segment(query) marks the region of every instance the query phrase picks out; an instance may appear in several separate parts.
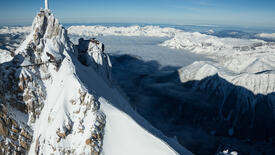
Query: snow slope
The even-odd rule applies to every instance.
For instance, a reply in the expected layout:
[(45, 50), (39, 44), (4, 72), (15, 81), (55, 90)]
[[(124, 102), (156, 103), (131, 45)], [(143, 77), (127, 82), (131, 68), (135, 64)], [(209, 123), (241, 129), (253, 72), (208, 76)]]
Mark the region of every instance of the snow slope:
[[(110, 86), (104, 79), (97, 74), (94, 74), (95, 70), (91, 67), (85, 67), (81, 68), (78, 61), (72, 61), (78, 66), (80, 66), (76, 68), (76, 74), (86, 88), (95, 95), (100, 104), (100, 110), (103, 111), (106, 116), (106, 120), (105, 133), (103, 143), (103, 153), (108, 154), (139, 154), (141, 150), (143, 154), (149, 154), (192, 154), (187, 150), (175, 141), (166, 137), (159, 131), (150, 125), (150, 123), (148, 122), (136, 112), (132, 108), (128, 102), (118, 89), (114, 85)], [(173, 151), (174, 148), (177, 152)], [(165, 144), (167, 143), (170, 145)], [(172, 148), (168, 147), (171, 146)]]
[[(107, 121), (108, 123), (105, 128), (105, 133), (103, 149), (103, 153), (107, 154), (118, 155), (127, 155), (131, 154), (135, 155), (146, 154), (155, 154), (162, 155), (175, 154), (175, 152), (166, 144), (162, 141), (151, 134), (139, 125), (135, 123), (135, 121), (124, 113), (118, 110), (106, 101), (101, 104), (102, 111), (106, 114)], [(183, 154), (192, 154), (185, 150)]]
[(5, 63), (3, 62), (11, 61), (12, 60), (12, 56), (11, 56), (9, 51), (0, 49), (0, 63)]
[[(213, 130), (218, 132), (218, 134), (241, 137), (245, 138), (249, 137), (258, 139), (262, 139), (266, 137), (274, 137), (273, 129), (275, 127), (273, 122), (275, 117), (275, 91), (274, 87), (275, 81), (274, 82), (275, 76), (274, 71), (270, 71), (258, 73), (236, 73), (229, 70), (217, 63), (201, 61), (203, 62), (196, 62), (179, 70), (180, 79), (184, 86), (188, 86), (192, 88), (193, 93), (201, 93), (204, 97), (206, 102), (212, 109), (210, 113), (205, 113), (200, 117), (205, 117), (208, 121), (204, 122), (212, 122), (209, 126), (212, 126)], [(216, 115), (212, 115), (211, 113), (216, 113)]]
[[(162, 46), (166, 46), (172, 48), (188, 50), (188, 51), (196, 53), (203, 54), (211, 58), (227, 70), (237, 74), (246, 73), (255, 73), (253, 74), (269, 71), (275, 70), (275, 64), (274, 60), (275, 56), (275, 43), (271, 42), (267, 42), (260, 40), (237, 39), (235, 38), (220, 38), (213, 36), (203, 34), (196, 32), (192, 33), (188, 32), (183, 32), (178, 34), (173, 38), (161, 44)], [(267, 90), (258, 90), (255, 88), (253, 92), (265, 94)], [(248, 85), (243, 84), (242, 86), (247, 87)], [(273, 89), (274, 85), (270, 87)]]
[(13, 53), (19, 45), (22, 40), (25, 39), (25, 36), (30, 33), (31, 27), (1, 27), (0, 30), (0, 63), (6, 62), (12, 60), (12, 58), (14, 55), (14, 53)]
[(168, 40), (161, 44), (162, 46), (166, 46), (171, 48), (180, 49), (185, 49), (190, 51), (191, 52), (205, 54), (214, 54), (218, 55), (221, 52), (228, 52), (225, 50), (230, 50), (232, 49), (246, 51), (252, 49), (253, 49), (254, 45), (258, 44), (259, 43), (264, 43), (264, 41), (260, 40), (251, 39), (251, 40), (246, 39), (228, 38), (220, 38), (215, 36), (203, 34), (198, 32), (180, 32), (175, 35), (172, 39)]
[[(191, 52), (203, 54), (212, 59), (212, 61), (207, 61), (195, 62), (188, 66), (183, 67), (178, 71), (182, 84), (190, 87), (196, 92), (201, 92), (206, 98), (206, 102), (212, 105), (219, 116), (211, 119), (216, 119), (221, 121), (216, 125), (215, 130), (220, 130), (221, 134), (227, 134), (231, 136), (261, 138), (275, 136), (272, 132), (274, 128), (275, 112), (275, 80), (274, 72), (275, 70), (275, 42), (267, 42), (260, 40), (239, 39), (231, 38), (220, 38), (195, 32), (195, 33), (184, 32), (178, 34), (173, 38), (160, 45), (173, 48), (189, 50)], [(217, 125), (222, 122), (222, 125)]]
[[(270, 93), (275, 92), (275, 86), (274, 88), (275, 80), (275, 76), (274, 71), (268, 71), (264, 73), (257, 73), (259, 74), (250, 73), (246, 72), (238, 74), (231, 71), (216, 63), (210, 62), (202, 61), (200, 62), (195, 62), (192, 64), (188, 66), (181, 68), (179, 71), (180, 78), (182, 83), (184, 83), (190, 81), (195, 80), (199, 81), (203, 79), (217, 74), (220, 77), (226, 80), (236, 86), (241, 86), (249, 90), (255, 94), (262, 94), (266, 95)], [(199, 87), (203, 87), (205, 86), (201, 86)]]

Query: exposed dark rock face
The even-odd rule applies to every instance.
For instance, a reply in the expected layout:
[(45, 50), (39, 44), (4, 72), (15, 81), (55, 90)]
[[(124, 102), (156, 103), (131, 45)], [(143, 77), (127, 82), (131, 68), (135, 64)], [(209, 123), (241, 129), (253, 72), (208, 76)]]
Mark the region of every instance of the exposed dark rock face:
[(19, 121), (14, 118), (9, 114), (8, 109), (5, 105), (1, 104), (0, 111), (0, 145), (1, 151), (0, 149), (0, 154), (26, 154), (32, 140), (32, 131), (27, 125), (22, 122)]

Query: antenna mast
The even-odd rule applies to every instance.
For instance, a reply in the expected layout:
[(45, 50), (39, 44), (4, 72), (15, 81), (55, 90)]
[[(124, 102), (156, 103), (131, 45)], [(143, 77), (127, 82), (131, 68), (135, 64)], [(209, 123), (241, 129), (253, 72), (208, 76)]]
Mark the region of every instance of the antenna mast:
[(49, 6), (48, 3), (49, 5), (48, 0), (45, 0), (45, 10), (49, 10)]

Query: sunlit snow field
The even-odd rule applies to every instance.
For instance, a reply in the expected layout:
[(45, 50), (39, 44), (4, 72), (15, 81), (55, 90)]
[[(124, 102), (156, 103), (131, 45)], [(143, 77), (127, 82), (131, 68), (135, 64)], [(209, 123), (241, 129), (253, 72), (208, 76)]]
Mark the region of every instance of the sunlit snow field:
[[(274, 142), (258, 142), (252, 143), (240, 140), (230, 136), (217, 136), (212, 132), (202, 126), (195, 124), (197, 119), (191, 120), (187, 120), (190, 118), (195, 118), (200, 111), (206, 106), (204, 102), (205, 96), (198, 93), (191, 93), (187, 87), (182, 87), (179, 75), (177, 70), (190, 65), (196, 61), (205, 61), (209, 62), (218, 68), (224, 68), (226, 71), (225, 77), (230, 77), (236, 74), (251, 73), (257, 73), (265, 71), (271, 71), (275, 70), (275, 63), (272, 58), (274, 58), (275, 50), (273, 42), (275, 41), (275, 30), (266, 28), (247, 28), (212, 26), (199, 26), (159, 25), (149, 26), (145, 24), (140, 26), (132, 26), (128, 24), (100, 24), (104, 26), (90, 27), (77, 27), (76, 24), (64, 25), (69, 28), (68, 32), (72, 42), (77, 44), (80, 37), (87, 39), (94, 37), (105, 44), (105, 52), (110, 55), (113, 66), (113, 80), (128, 98), (133, 108), (138, 112), (157, 128), (161, 130), (168, 137), (175, 138), (188, 149), (197, 154), (214, 154), (223, 145), (229, 146), (235, 151), (253, 154), (265, 152), (274, 153)], [(12, 58), (11, 52), (17, 47), (29, 30), (29, 27), (18, 27), (14, 28), (0, 27), (0, 62), (2, 57), (8, 57)], [(255, 63), (241, 64), (249, 61), (246, 59), (236, 59), (242, 57), (246, 58), (247, 55), (255, 59), (248, 60)], [(230, 51), (231, 47), (242, 49), (235, 53)], [(259, 93), (264, 94), (266, 89), (259, 88)], [(188, 35), (176, 36), (183, 33), (182, 31), (189, 32)], [(255, 43), (263, 43), (259, 49), (258, 45), (254, 47)], [(245, 84), (240, 83), (240, 85), (250, 90)], [(185, 112), (192, 107), (194, 111)], [(191, 32), (200, 32), (192, 36)], [(112, 30), (107, 26), (114, 26)], [(266, 54), (259, 54), (265, 50)], [(201, 45), (208, 42), (207, 46)], [(191, 40), (196, 37), (200, 39)], [(226, 55), (228, 58), (222, 60)], [(244, 46), (245, 51), (241, 51)], [(274, 92), (271, 90), (266, 93)], [(205, 74), (200, 76), (204, 78)], [(246, 51), (247, 47), (251, 48)]]

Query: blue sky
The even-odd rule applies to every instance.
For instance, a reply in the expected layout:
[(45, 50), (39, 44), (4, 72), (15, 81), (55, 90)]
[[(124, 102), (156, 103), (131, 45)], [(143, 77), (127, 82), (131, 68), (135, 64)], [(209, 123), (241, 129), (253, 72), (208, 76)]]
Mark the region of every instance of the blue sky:
[[(231, 25), (256, 26), (265, 27), (275, 27), (275, 0), (49, 0), (50, 4), (50, 8), (58, 19), (63, 23), (88, 23), (105, 22), (128, 23), (149, 23), (172, 24), (193, 24), (197, 25), (206, 24)], [(35, 15), (44, 4), (44, 0), (0, 0), (0, 25), (15, 24), (30, 24)]]

